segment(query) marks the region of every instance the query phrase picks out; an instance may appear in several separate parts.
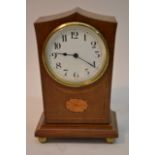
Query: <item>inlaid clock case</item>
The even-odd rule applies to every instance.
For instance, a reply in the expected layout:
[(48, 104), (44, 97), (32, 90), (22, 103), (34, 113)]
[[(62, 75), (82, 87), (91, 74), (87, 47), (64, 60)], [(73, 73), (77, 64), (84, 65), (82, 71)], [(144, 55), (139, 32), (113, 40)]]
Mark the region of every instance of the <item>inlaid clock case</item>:
[[(116, 31), (117, 23), (114, 17), (104, 16), (88, 12), (79, 8), (75, 8), (74, 10), (64, 13), (57, 15), (39, 18), (34, 24), (36, 33), (39, 60), (41, 80), (43, 99), (43, 108), (44, 110), (36, 129), (35, 134), (36, 137), (72, 137), (103, 138), (114, 138), (118, 137), (118, 132), (117, 125), (116, 116), (115, 112), (111, 111), (110, 105), (111, 89), (112, 81), (113, 61), (114, 51), (115, 35)], [(88, 24), (96, 28), (104, 37), (107, 43), (108, 48), (109, 52), (109, 62), (106, 70), (100, 79), (89, 85), (81, 87), (69, 87), (61, 84), (55, 81), (48, 73), (44, 65), (42, 56), (43, 54), (43, 48), (46, 40), (50, 33), (58, 26), (68, 22), (80, 22)], [(77, 112), (69, 111), (66, 106), (67, 101), (74, 99), (85, 101), (87, 104), (87, 109), (82, 112)]]

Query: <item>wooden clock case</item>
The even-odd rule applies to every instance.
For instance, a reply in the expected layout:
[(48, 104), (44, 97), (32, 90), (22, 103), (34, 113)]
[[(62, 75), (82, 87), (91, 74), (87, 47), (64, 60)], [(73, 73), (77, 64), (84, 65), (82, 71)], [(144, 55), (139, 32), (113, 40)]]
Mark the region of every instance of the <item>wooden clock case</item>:
[[(111, 111), (110, 106), (111, 87), (112, 77), (114, 49), (115, 35), (116, 31), (117, 23), (114, 17), (104, 16), (99, 15), (85, 11), (79, 8), (74, 9), (74, 10), (61, 14), (55, 16), (43, 17), (40, 18), (34, 23), (36, 34), (38, 48), (38, 52), (40, 68), (44, 110), (36, 129), (35, 134), (36, 137), (45, 138), (81, 138), (114, 138), (118, 137), (118, 133), (116, 117), (116, 113)], [(50, 77), (45, 68), (42, 57), (43, 53), (43, 47), (46, 39), (52, 30), (58, 26), (67, 22), (81, 22), (86, 23), (95, 27), (104, 37), (107, 43), (109, 50), (109, 63), (107, 68), (103, 76), (99, 80), (94, 83), (87, 86), (77, 88), (69, 87), (62, 85), (58, 83)], [(71, 99), (80, 99), (87, 102), (88, 106), (86, 110), (82, 112), (77, 112), (69, 111), (66, 107), (66, 102)]]

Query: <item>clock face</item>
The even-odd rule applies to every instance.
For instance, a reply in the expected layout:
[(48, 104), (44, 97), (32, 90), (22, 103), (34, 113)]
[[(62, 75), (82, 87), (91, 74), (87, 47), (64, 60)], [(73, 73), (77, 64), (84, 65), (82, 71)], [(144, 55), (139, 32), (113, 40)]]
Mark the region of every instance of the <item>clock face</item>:
[(51, 33), (48, 37), (45, 43), (43, 54), (43, 58), (46, 69), (53, 79), (62, 84), (73, 87), (78, 87), (87, 85), (92, 83), (99, 79), (104, 73), (108, 64), (109, 57), (108, 53), (108, 49), (105, 40), (101, 34), (93, 27), (84, 23), (76, 22), (70, 22), (72, 23), (67, 23), (59, 26), (53, 31)]

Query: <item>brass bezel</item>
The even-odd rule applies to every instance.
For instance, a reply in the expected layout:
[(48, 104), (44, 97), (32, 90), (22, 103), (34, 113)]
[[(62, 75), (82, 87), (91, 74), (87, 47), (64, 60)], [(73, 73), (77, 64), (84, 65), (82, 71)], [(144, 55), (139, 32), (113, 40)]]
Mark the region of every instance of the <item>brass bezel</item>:
[[(105, 72), (108, 66), (109, 62), (109, 51), (107, 43), (105, 39), (101, 33), (94, 27), (88, 24), (81, 22), (68, 22), (63, 24), (62, 24), (54, 29), (54, 30), (51, 31), (44, 43), (43, 48), (42, 57), (44, 66), (46, 70), (50, 76), (52, 78), (57, 82), (60, 84), (65, 85), (63, 86), (76, 87), (81, 87), (89, 85), (95, 82), (100, 79)], [(49, 69), (48, 64), (47, 60), (46, 62), (45, 50), (47, 43), (51, 36), (58, 31), (64, 28), (65, 27), (70, 26), (72, 25), (78, 25), (86, 27), (90, 29), (96, 33), (104, 43), (105, 44), (106, 52), (106, 60), (105, 64), (103, 64), (101, 69), (99, 73), (94, 77), (88, 80), (81, 82), (73, 82), (67, 81), (59, 77), (55, 74), (53, 70)]]

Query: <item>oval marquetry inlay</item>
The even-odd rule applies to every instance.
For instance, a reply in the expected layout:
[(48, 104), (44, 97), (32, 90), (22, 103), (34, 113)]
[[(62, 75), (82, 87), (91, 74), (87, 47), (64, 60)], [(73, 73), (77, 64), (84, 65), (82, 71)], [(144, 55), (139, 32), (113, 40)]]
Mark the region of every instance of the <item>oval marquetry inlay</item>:
[(88, 105), (87, 102), (81, 99), (71, 99), (66, 102), (66, 107), (69, 111), (76, 112), (82, 112), (87, 109)]

